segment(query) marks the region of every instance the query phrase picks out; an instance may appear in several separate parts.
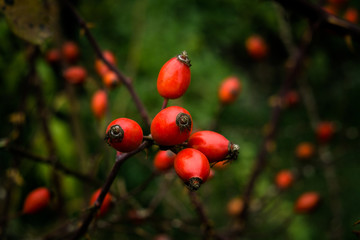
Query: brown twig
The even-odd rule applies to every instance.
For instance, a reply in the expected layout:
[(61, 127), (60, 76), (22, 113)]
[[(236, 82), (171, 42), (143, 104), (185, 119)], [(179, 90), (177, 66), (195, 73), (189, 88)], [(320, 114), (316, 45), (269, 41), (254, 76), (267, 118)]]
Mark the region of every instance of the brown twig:
[(327, 12), (322, 9), (322, 7), (314, 4), (309, 1), (301, 0), (273, 0), (277, 2), (286, 9), (294, 12), (307, 18), (314, 23), (321, 22), (321, 27), (332, 30), (332, 31), (344, 36), (349, 35), (355, 39), (360, 40), (360, 30), (359, 26), (358, 26)]
[[(269, 126), (269, 130), (263, 141), (261, 145), (257, 156), (250, 176), (245, 188), (243, 195), (244, 205), (244, 209), (239, 216), (239, 222), (245, 222), (248, 216), (249, 206), (250, 200), (258, 178), (260, 174), (263, 170), (267, 164), (268, 148), (269, 144), (271, 144), (275, 137), (279, 124), (281, 116), (282, 110), (282, 104), (276, 104), (273, 108)], [(303, 62), (312, 39), (313, 35), (320, 24), (318, 23), (312, 26), (310, 30), (305, 33), (302, 43), (293, 57), (290, 62), (290, 66), (288, 74), (281, 87), (279, 94), (280, 99), (283, 99), (284, 95), (288, 91), (299, 75), (302, 68)]]
[(62, 172), (70, 176), (73, 176), (86, 183), (90, 185), (100, 186), (101, 185), (99, 181), (95, 179), (68, 168), (66, 166), (62, 165), (60, 161), (54, 161), (54, 158), (47, 158), (40, 156), (37, 155), (27, 151), (25, 149), (13, 146), (8, 146), (7, 149), (15, 155), (18, 156), (25, 158), (38, 163), (49, 165), (53, 167), (57, 170)]
[(145, 141), (134, 151), (128, 153), (124, 153), (117, 155), (115, 162), (105, 182), (97, 199), (94, 203), (93, 207), (90, 210), (87, 215), (84, 219), (80, 227), (75, 233), (73, 237), (71, 239), (75, 240), (80, 238), (87, 232), (88, 228), (94, 217), (98, 209), (101, 207), (102, 203), (112, 184), (115, 179), (118, 172), (122, 164), (128, 159), (132, 156), (143, 150), (151, 145), (151, 142)]
[(79, 15), (77, 11), (73, 6), (68, 0), (63, 1), (68, 7), (76, 18), (77, 19), (80, 26), (84, 31), (84, 35), (85, 35), (96, 54), (117, 76), (122, 82), (128, 90), (141, 116), (143, 120), (147, 125), (149, 128), (151, 122), (149, 116), (145, 107), (141, 100), (135, 91), (135, 90), (130, 79), (125, 76), (117, 67), (107, 61), (104, 56), (100, 47), (96, 40), (93, 36), (88, 27), (84, 19)]

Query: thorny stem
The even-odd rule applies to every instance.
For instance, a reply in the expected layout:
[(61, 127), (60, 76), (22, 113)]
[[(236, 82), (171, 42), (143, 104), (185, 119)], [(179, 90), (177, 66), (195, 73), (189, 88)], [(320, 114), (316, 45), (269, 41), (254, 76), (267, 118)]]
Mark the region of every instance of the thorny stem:
[(147, 125), (149, 128), (151, 122), (146, 109), (144, 105), (139, 97), (136, 92), (130, 79), (125, 76), (117, 67), (107, 61), (104, 56), (100, 47), (96, 40), (93, 36), (88, 27), (84, 19), (79, 15), (77, 11), (73, 6), (68, 0), (65, 0), (64, 2), (75, 16), (79, 24), (84, 31), (84, 33), (90, 44), (94, 50), (97, 56), (115, 73), (125, 86), (128, 90), (143, 120)]

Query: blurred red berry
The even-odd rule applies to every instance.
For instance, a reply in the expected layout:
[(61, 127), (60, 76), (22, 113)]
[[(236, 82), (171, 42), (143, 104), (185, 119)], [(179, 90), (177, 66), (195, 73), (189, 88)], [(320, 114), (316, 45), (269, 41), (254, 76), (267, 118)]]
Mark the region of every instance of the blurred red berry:
[(218, 95), (219, 99), (222, 104), (230, 104), (234, 102), (238, 96), (241, 90), (241, 84), (240, 80), (236, 77), (232, 76), (233, 77), (229, 77), (223, 80), (219, 88)]
[(300, 213), (308, 213), (314, 210), (317, 206), (319, 204), (320, 198), (319, 194), (316, 192), (305, 192), (307, 193), (303, 193), (297, 200), (294, 208), (295, 212)]
[[(109, 210), (111, 206), (112, 197), (110, 193), (107, 193), (99, 210), (97, 214), (98, 217), (104, 216)], [(92, 194), (89, 205), (92, 206), (95, 202), (99, 196), (101, 192), (102, 189), (98, 189)]]
[(284, 190), (288, 188), (293, 184), (294, 180), (294, 176), (292, 172), (288, 170), (283, 170), (279, 172), (278, 172), (275, 178), (275, 182), (278, 188)]
[(66, 61), (72, 63), (70, 62), (74, 62), (78, 59), (79, 55), (79, 50), (78, 46), (75, 42), (69, 41), (68, 41), (64, 43), (62, 47), (62, 55), (65, 60)]
[(166, 171), (172, 168), (176, 155), (176, 154), (169, 150), (159, 150), (155, 156), (154, 159), (154, 163), (153, 163), (156, 170), (162, 172)]
[(35, 189), (28, 194), (25, 200), (22, 211), (23, 214), (34, 214), (44, 209), (49, 205), (51, 197), (51, 193), (50, 192), (47, 188), (43, 187), (38, 187), (40, 188)]
[(103, 90), (99, 90), (95, 92), (92, 98), (91, 105), (91, 107), (92, 111), (96, 118), (100, 119), (104, 117), (107, 109), (108, 100), (107, 97), (107, 93)]
[(245, 43), (246, 49), (249, 55), (253, 58), (257, 60), (260, 60), (266, 57), (268, 52), (268, 48), (266, 43), (263, 38), (258, 35), (252, 35), (247, 39)]
[(87, 76), (87, 72), (84, 67), (80, 66), (71, 66), (73, 67), (69, 67), (63, 71), (63, 76), (69, 83), (74, 84), (79, 84), (84, 82)]

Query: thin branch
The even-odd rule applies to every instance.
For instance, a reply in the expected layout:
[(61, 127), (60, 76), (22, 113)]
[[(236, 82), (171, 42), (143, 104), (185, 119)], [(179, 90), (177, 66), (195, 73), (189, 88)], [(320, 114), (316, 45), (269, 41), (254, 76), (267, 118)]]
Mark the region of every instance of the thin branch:
[[(269, 144), (274, 140), (279, 124), (281, 118), (282, 108), (281, 104), (276, 104), (273, 109), (271, 118), (270, 123), (270, 129), (260, 147), (257, 157), (255, 161), (254, 166), (243, 194), (244, 205), (244, 209), (239, 217), (240, 222), (245, 222), (248, 216), (249, 205), (252, 194), (259, 176), (265, 167), (267, 163), (268, 149)], [(301, 47), (300, 46), (295, 55), (291, 60), (290, 65), (291, 66), (288, 72), (288, 74), (282, 85), (279, 94), (281, 100), (300, 74), (307, 51), (312, 39), (312, 37), (319, 25), (315, 24), (309, 31), (305, 33)]]
[(141, 100), (137, 94), (130, 79), (125, 76), (117, 67), (110, 63), (105, 58), (99, 45), (96, 40), (93, 36), (88, 27), (84, 19), (79, 15), (77, 11), (73, 6), (68, 0), (63, 1), (68, 7), (74, 15), (78, 21), (79, 24), (84, 31), (84, 33), (90, 44), (94, 50), (97, 56), (115, 73), (125, 86), (128, 90), (143, 120), (147, 125), (149, 128), (151, 122), (149, 116), (145, 107)]
[(102, 188), (100, 193), (97, 199), (82, 223), (80, 227), (72, 238), (73, 240), (80, 239), (87, 231), (90, 224), (95, 216), (95, 215), (97, 211), (101, 206), (106, 195), (108, 193), (111, 186), (116, 177), (119, 170), (122, 164), (128, 159), (132, 156), (143, 150), (151, 145), (151, 142), (145, 141), (134, 151), (128, 153), (124, 153), (117, 155), (115, 162), (111, 170), (110, 174), (109, 174), (105, 183)]
[(53, 158), (47, 158), (40, 156), (34, 154), (25, 150), (25, 149), (13, 146), (8, 146), (8, 148), (7, 149), (15, 155), (40, 163), (52, 166), (53, 167), (57, 170), (63, 172), (63, 173), (68, 175), (73, 176), (86, 183), (93, 186), (94, 185), (99, 186), (101, 185), (99, 181), (86, 175), (80, 173), (70, 169), (63, 165), (62, 165), (60, 161), (57, 161)]
[(321, 6), (312, 3), (308, 1), (302, 0), (273, 0), (284, 7), (285, 9), (290, 10), (294, 12), (307, 18), (314, 23), (321, 21), (321, 27), (332, 30), (332, 31), (344, 36), (349, 35), (355, 39), (360, 40), (360, 30), (359, 26), (358, 26), (327, 12), (323, 10)]

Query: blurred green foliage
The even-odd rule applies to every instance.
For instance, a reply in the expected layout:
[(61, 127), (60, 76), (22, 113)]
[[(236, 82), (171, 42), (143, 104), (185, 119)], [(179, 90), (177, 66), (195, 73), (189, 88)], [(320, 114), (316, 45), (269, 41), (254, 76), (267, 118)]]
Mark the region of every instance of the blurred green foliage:
[[(234, 221), (226, 212), (226, 205), (231, 198), (241, 196), (246, 185), (264, 135), (264, 126), (268, 123), (271, 113), (269, 98), (277, 94), (285, 76), (289, 53), (284, 42), (289, 40), (296, 48), (309, 24), (300, 16), (287, 13), (271, 1), (234, 0), (216, 1), (165, 0), (91, 1), (74, 1), (76, 7), (88, 23), (101, 48), (113, 51), (118, 61), (117, 67), (133, 81), (134, 87), (152, 118), (160, 109), (163, 100), (156, 91), (157, 73), (167, 60), (186, 49), (191, 59), (191, 86), (182, 98), (170, 101), (169, 105), (181, 105), (191, 113), (195, 129), (207, 129), (217, 119), (217, 131), (241, 147), (239, 159), (216, 173), (215, 177), (201, 187), (198, 193), (217, 232), (226, 230)], [(269, 156), (267, 166), (256, 185), (249, 225), (244, 234), (244, 239), (319, 239), (331, 239), (333, 198), (324, 166), (317, 155), (308, 162), (299, 162), (294, 153), (297, 144), (303, 141), (317, 142), (303, 98), (312, 93), (320, 120), (330, 120), (336, 124), (336, 135), (328, 145), (340, 189), (341, 211), (339, 215), (343, 239), (351, 239), (355, 228), (352, 224), (360, 218), (359, 174), (359, 94), (360, 89), (359, 44), (354, 41), (352, 50), (343, 37), (321, 28), (316, 33), (304, 63), (304, 70), (293, 88), (300, 89), (300, 102), (296, 107), (284, 110), (275, 143), (275, 149)], [(58, 161), (69, 168), (92, 175), (104, 182), (114, 162), (115, 152), (103, 142), (105, 128), (112, 119), (120, 117), (132, 118), (141, 124), (145, 134), (149, 133), (124, 86), (109, 91), (109, 110), (105, 119), (97, 121), (91, 112), (90, 101), (101, 80), (94, 70), (95, 54), (70, 12), (60, 4), (59, 9), (61, 20), (56, 36), (40, 46), (41, 52), (35, 64), (49, 116), (48, 122)], [(175, 239), (201, 239), (198, 220), (181, 181), (175, 177), (172, 184), (167, 175), (156, 177), (144, 191), (127, 201), (117, 199), (110, 214), (104, 218), (101, 228), (89, 230), (90, 239), (151, 239), (158, 233), (165, 232)], [(46, 158), (50, 154), (39, 115), (36, 92), (27, 79), (31, 63), (27, 59), (30, 44), (14, 36), (3, 14), (0, 18), (0, 63), (1, 139), (15, 139), (10, 143)], [(56, 203), (38, 216), (21, 216), (8, 221), (6, 239), (36, 239), (49, 233), (67, 219), (76, 222), (87, 207), (91, 193), (99, 186), (91, 186), (69, 175), (60, 174), (63, 212), (59, 215)], [(9, 185), (11, 187), (11, 202), (7, 213), (13, 217), (20, 211), (26, 194), (40, 185), (55, 189), (53, 167), (29, 161), (10, 153), (7, 148), (0, 148), (0, 206), (4, 204)], [(59, 74), (44, 59), (46, 51), (52, 47), (59, 48), (66, 39), (74, 41), (79, 45), (81, 54), (79, 64), (85, 66), (89, 75), (85, 84), (67, 89)], [(122, 167), (111, 189), (117, 195), (134, 189), (145, 181), (152, 172), (152, 160), (157, 148), (153, 147), (127, 160)], [(220, 82), (232, 74), (241, 79), (243, 89), (235, 104), (224, 107), (218, 116), (219, 103), (217, 93)], [(313, 214), (301, 216), (293, 213), (293, 204), (300, 193), (311, 190), (319, 192), (322, 197), (321, 205)], [(129, 209), (145, 209), (166, 184), (170, 184), (161, 203), (155, 210), (154, 218), (141, 224), (132, 223), (127, 217)], [(293, 187), (274, 197), (274, 175), (284, 167), (303, 173)], [(266, 41), (270, 50), (267, 58), (260, 61), (253, 60), (246, 52), (245, 41), (251, 34), (260, 34)], [(24, 123), (16, 124), (10, 120), (12, 115), (20, 112), (26, 114)], [(23, 182), (16, 182), (8, 172), (15, 168)], [(352, 0), (347, 5), (360, 9), (360, 3)], [(284, 32), (284, 23), (289, 26), (289, 32)], [(263, 196), (270, 202), (263, 206)]]

